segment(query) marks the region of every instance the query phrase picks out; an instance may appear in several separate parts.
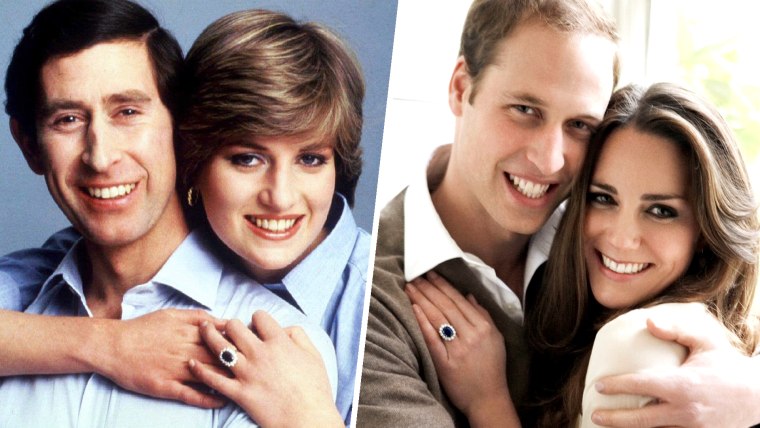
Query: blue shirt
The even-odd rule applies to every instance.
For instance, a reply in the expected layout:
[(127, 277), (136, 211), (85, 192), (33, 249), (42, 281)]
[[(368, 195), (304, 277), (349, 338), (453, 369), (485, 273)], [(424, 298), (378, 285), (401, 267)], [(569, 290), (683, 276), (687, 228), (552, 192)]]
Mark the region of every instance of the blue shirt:
[[(220, 409), (202, 409), (177, 402), (147, 397), (122, 389), (107, 379), (95, 374), (77, 374), (73, 375), (21, 376), (5, 378), (0, 384), (0, 427), (19, 427), (67, 426), (74, 427), (126, 427), (145, 426), (208, 427), (257, 426), (243, 411), (232, 402)], [(247, 324), (253, 312), (259, 309), (267, 311), (282, 325), (301, 325), (324, 358), (332, 385), (336, 384), (335, 360), (331, 342), (319, 326), (307, 322), (305, 316), (245, 275), (225, 265), (213, 255), (206, 235), (197, 230), (187, 237), (150, 282), (133, 287), (123, 296), (122, 319), (131, 319), (162, 308), (204, 309), (221, 318), (238, 318)], [(84, 295), (80, 273), (77, 268), (81, 244), (76, 244), (65, 256), (62, 262), (44, 284), (26, 312), (52, 315), (91, 316)]]
[(334, 345), (338, 364), (338, 393), (336, 402), (346, 425), (350, 423), (364, 310), (370, 242), (370, 235), (357, 226), (345, 199), (341, 194), (334, 202), (343, 204), (340, 218), (327, 237), (305, 258), (282, 279), (282, 284), (264, 284), (277, 293), (278, 288), (283, 286), (287, 291), (285, 298), (302, 310), (311, 319), (318, 322), (329, 335)]
[[(358, 227), (344, 197), (338, 194), (334, 203), (341, 203), (341, 216), (329, 234), (307, 257), (285, 276), (280, 284), (264, 284), (270, 289), (298, 308), (313, 321), (318, 322), (330, 337), (334, 345), (338, 367), (338, 388), (336, 404), (347, 426), (350, 421), (353, 401), (365, 300), (370, 241), (370, 235)], [(11, 276), (9, 283), (0, 283), (0, 289), (19, 289), (22, 302), (20, 306), (5, 306), (0, 297), (0, 308), (21, 310), (27, 306), (30, 299), (23, 296), (36, 295), (42, 282), (46, 279), (79, 235), (74, 229), (69, 228), (55, 234), (47, 242), (45, 248), (19, 251), (0, 258), (0, 281), (4, 272)]]
[(17, 251), (0, 258), (0, 309), (23, 311), (38, 294), (42, 285), (48, 278), (59, 264), (68, 251), (81, 236), (72, 226), (53, 235), (44, 243), (42, 248), (35, 248)]

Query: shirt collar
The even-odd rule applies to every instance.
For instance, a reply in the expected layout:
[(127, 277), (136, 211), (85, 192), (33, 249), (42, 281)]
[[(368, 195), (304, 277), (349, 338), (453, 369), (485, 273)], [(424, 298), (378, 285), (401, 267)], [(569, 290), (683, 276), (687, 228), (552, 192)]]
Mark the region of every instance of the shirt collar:
[(282, 283), (304, 313), (308, 316), (328, 313), (327, 309), (335, 294), (343, 291), (338, 289), (341, 277), (352, 253), (359, 231), (347, 202), (342, 195), (337, 194), (334, 203), (341, 204), (341, 214), (339, 220), (324, 240), (305, 258), (299, 263), (283, 278)]
[[(197, 230), (189, 234), (176, 250), (172, 254), (151, 281), (174, 289), (209, 309), (213, 308), (216, 300), (217, 290), (221, 278), (223, 266), (220, 260), (213, 256), (213, 251), (210, 238), (205, 231)], [(87, 308), (79, 266), (80, 258), (84, 251), (84, 240), (80, 239), (67, 253), (54, 272), (43, 285), (40, 296), (57, 287), (67, 284), (78, 297), (85, 308)]]
[(212, 244), (211, 232), (204, 229), (197, 229), (189, 234), (154, 277), (153, 282), (167, 286), (178, 291), (211, 310), (215, 305), (217, 293), (223, 270), (223, 263), (215, 256), (216, 252)]
[(547, 261), (555, 234), (566, 208), (566, 204), (564, 201), (556, 208), (547, 221), (537, 233), (532, 236), (529, 244), (524, 275), (524, 283), (523, 301), (527, 295), (527, 288), (534, 274), (541, 264)]
[(69, 250), (54, 271), (43, 284), (39, 293), (37, 299), (46, 294), (52, 292), (56, 289), (66, 286), (78, 297), (83, 308), (91, 315), (85, 299), (81, 275), (79, 269), (80, 255), (85, 252), (84, 241), (81, 237), (75, 243)]
[[(433, 204), (428, 187), (428, 178), (423, 168), (413, 179), (406, 191), (404, 199), (404, 267), (405, 279), (409, 281), (422, 275), (445, 261), (464, 257), (464, 253), (450, 235), (444, 226)], [(437, 175), (445, 173), (445, 169), (441, 171), (430, 171), (432, 181)]]

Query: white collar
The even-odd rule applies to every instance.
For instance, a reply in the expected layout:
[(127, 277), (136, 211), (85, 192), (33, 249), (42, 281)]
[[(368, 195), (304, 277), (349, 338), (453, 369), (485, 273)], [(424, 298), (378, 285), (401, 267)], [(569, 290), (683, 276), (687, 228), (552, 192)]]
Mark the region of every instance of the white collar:
[[(566, 208), (566, 202), (562, 202), (551, 215), (547, 221), (538, 232), (531, 237), (529, 244), (524, 275), (524, 281), (523, 300), (527, 294), (527, 288), (531, 279), (540, 265), (547, 261), (555, 234)], [(525, 302), (523, 301), (523, 307)]]
[[(445, 261), (464, 257), (464, 253), (451, 236), (444, 226), (433, 204), (428, 188), (425, 169), (421, 169), (415, 176), (406, 191), (404, 198), (404, 261), (405, 279), (409, 281), (427, 272)], [(431, 175), (438, 173), (442, 174), (446, 171), (431, 171)]]

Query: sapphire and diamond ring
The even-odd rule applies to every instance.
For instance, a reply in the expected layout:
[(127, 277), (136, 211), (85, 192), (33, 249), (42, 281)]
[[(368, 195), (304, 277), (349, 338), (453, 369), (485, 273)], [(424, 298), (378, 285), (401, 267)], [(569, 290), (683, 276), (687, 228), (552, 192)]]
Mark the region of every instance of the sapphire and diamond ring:
[(452, 325), (445, 323), (439, 327), (438, 331), (441, 338), (445, 341), (453, 341), (456, 336), (456, 331)]
[(226, 347), (219, 353), (219, 359), (222, 364), (229, 368), (233, 368), (236, 364), (238, 360), (237, 353), (236, 349), (230, 347)]

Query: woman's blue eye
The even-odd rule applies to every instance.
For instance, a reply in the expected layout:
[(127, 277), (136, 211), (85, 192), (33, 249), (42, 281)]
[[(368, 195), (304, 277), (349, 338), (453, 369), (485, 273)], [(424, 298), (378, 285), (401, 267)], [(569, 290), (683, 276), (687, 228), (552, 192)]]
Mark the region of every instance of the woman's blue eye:
[(319, 166), (325, 164), (326, 160), (324, 156), (312, 154), (305, 154), (301, 156), (300, 161), (303, 165), (310, 166)]

